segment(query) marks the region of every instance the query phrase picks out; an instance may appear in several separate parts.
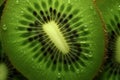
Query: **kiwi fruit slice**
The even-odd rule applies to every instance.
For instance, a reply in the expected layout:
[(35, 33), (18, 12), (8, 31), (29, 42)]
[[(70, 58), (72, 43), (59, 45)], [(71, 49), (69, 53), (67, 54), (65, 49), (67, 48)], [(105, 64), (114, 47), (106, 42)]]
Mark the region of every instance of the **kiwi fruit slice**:
[(0, 80), (27, 80), (21, 73), (16, 70), (9, 60), (7, 55), (6, 55), (2, 49), (1, 42), (0, 43)]
[(107, 50), (106, 59), (105, 64), (104, 62), (103, 70), (100, 77), (100, 80), (120, 80), (120, 0), (105, 0), (99, 1), (101, 0), (96, 0), (97, 5), (102, 14), (104, 21), (106, 24), (107, 31), (108, 35), (108, 45), (106, 49)]
[(4, 12), (2, 16), (1, 22), (1, 26), (0, 31), (1, 31), (2, 41), (3, 47), (11, 61), (14, 66), (25, 76), (30, 80), (81, 80), (91, 80), (94, 76), (98, 70), (101, 65), (103, 58), (104, 54), (105, 42), (104, 38), (105, 40), (104, 32), (101, 21), (95, 9), (92, 0), (86, 0), (88, 1), (82, 0), (8, 0), (4, 9)]

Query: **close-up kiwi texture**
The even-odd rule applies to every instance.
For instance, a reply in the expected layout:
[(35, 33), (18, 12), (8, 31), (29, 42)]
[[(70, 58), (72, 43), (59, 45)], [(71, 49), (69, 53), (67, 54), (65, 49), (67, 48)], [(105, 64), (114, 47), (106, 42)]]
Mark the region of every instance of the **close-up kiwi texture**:
[(0, 43), (0, 80), (27, 80), (20, 72), (16, 70), (9, 60), (7, 55), (6, 55), (2, 49), (1, 42)]
[(106, 59), (105, 64), (104, 62), (103, 68), (100, 78), (100, 80), (120, 80), (120, 0), (96, 0), (98, 7), (101, 13), (103, 19), (106, 25), (108, 36), (107, 41), (108, 39), (108, 44), (106, 50), (107, 50)]
[(7, 0), (2, 14), (0, 28), (1, 34), (1, 38), (3, 49), (13, 65), (17, 70), (21, 72), (24, 76), (30, 80), (81, 80), (92, 80), (92, 79), (97, 73), (98, 72), (104, 57), (105, 45), (105, 38), (103, 25), (94, 7), (93, 2), (92, 0), (37, 0)]

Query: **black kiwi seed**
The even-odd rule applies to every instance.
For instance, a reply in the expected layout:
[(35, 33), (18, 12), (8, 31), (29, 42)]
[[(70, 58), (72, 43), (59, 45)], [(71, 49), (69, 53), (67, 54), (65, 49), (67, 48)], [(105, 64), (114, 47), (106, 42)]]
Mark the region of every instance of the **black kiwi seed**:
[[(72, 80), (74, 77), (74, 80), (91, 80), (96, 72), (97, 72), (100, 65), (101, 64), (104, 51), (104, 33), (103, 29), (102, 24), (100, 21), (99, 17), (95, 11), (95, 9), (91, 9), (90, 6), (94, 6), (93, 5), (91, 0), (84, 1), (87, 3), (83, 5), (83, 1), (79, 0), (80, 1), (71, 0), (71, 3), (68, 2), (68, 0), (63, 1), (61, 0), (28, 0), (20, 0), (19, 5), (17, 5), (15, 0), (8, 0), (7, 3), (7, 7), (3, 16), (2, 21), (2, 27), (0, 27), (1, 32), (4, 40), (3, 42), (3, 46), (7, 46), (7, 48), (5, 48), (5, 51), (11, 53), (7, 55), (10, 57), (10, 58), (12, 62), (18, 70), (19, 70), (30, 80)], [(3, 29), (3, 24), (7, 25), (12, 28), (8, 28), (5, 32)], [(12, 4), (16, 5), (15, 8), (17, 9), (12, 8)], [(15, 12), (14, 18), (12, 13), (14, 10)], [(80, 8), (85, 7), (85, 11)], [(93, 21), (92, 25), (89, 21)], [(20, 13), (22, 9), (23, 13)], [(9, 16), (6, 15), (10, 14)]]
[(33, 15), (36, 16), (37, 16), (37, 12), (35, 11), (33, 11)]

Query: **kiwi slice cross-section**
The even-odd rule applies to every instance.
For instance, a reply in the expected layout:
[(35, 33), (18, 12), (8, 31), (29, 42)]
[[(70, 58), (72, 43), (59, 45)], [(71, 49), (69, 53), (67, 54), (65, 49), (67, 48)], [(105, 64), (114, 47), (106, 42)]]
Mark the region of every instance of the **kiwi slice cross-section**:
[(16, 70), (9, 60), (5, 53), (0, 53), (0, 80), (29, 80), (25, 78), (20, 72)]
[(18, 71), (17, 71), (11, 63), (9, 59), (8, 58), (8, 57), (4, 52), (2, 48), (1, 41), (0, 42), (0, 80), (28, 80)]
[(1, 25), (1, 29), (2, 41), (4, 49), (9, 57), (14, 66), (25, 76), (30, 80), (81, 80), (91, 80), (98, 70), (101, 64), (104, 54), (105, 40), (104, 32), (101, 21), (94, 8), (93, 3), (91, 0), (86, 0), (88, 1), (82, 0), (8, 0), (4, 9), (4, 12), (2, 18)]
[(107, 49), (107, 53), (106, 57), (107, 57), (106, 61), (103, 67), (103, 71), (102, 74), (101, 72), (102, 76), (100, 76), (100, 80), (120, 80), (120, 0), (105, 0), (101, 1), (99, 0), (95, 0), (97, 1), (97, 5), (101, 12), (105, 23), (106, 23), (106, 25), (108, 36), (108, 45), (106, 49)]

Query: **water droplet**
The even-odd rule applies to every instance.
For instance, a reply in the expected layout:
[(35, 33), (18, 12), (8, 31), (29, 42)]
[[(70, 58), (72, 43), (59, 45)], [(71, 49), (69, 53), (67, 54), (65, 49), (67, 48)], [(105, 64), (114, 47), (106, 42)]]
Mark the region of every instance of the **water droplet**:
[(72, 1), (68, 0), (68, 4), (69, 3)]
[(18, 41), (14, 40), (11, 42), (14, 44), (18, 43)]
[(120, 8), (120, 4), (118, 7)]
[(70, 70), (71, 66), (72, 65), (68, 65), (68, 69)]
[(93, 57), (93, 55), (91, 54), (87, 55), (90, 57)]
[(5, 32), (7, 30), (7, 26), (4, 24), (2, 28)]
[(85, 69), (81, 69), (80, 72), (83, 72), (84, 70)]
[(21, 53), (24, 53), (23, 49), (22, 51), (21, 49)]
[(113, 9), (109, 10), (112, 12), (113, 12)]
[(93, 9), (93, 6), (90, 6), (90, 9)]
[(76, 73), (79, 74), (80, 72), (79, 68), (78, 70), (77, 68)]
[(15, 27), (16, 30), (18, 30), (18, 27)]
[(33, 61), (36, 59), (32, 58), (30, 59)]
[(23, 15), (23, 11), (19, 11), (22, 13)]
[(16, 0), (17, 5), (19, 2), (19, 0)]
[(88, 25), (84, 25), (85, 28), (89, 26)]
[(61, 78), (61, 73), (58, 73), (58, 78)]
[(120, 10), (120, 4), (118, 7), (118, 10)]
[(92, 22), (94, 21), (90, 21), (90, 24), (94, 23)]
[(91, 57), (93, 56), (90, 54), (83, 54), (86, 56), (90, 58)]
[(36, 70), (36, 66), (35, 66), (30, 67), (34, 70), (35, 68)]

